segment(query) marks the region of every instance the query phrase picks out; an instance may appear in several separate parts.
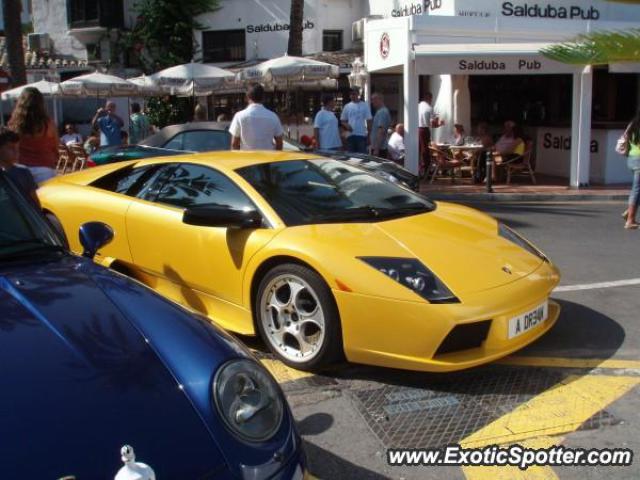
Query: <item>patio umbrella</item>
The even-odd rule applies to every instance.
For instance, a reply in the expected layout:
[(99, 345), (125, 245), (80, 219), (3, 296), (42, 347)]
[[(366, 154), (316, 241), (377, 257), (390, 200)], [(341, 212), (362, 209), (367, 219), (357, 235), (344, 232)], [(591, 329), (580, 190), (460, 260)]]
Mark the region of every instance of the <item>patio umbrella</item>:
[(330, 78), (337, 78), (339, 75), (339, 66), (306, 58), (285, 55), (274, 59), (269, 60), (254, 66), (248, 67), (238, 72), (236, 79), (245, 82), (256, 82), (277, 87), (288, 87), (292, 82), (301, 81), (305, 82)]
[(129, 78), (128, 81), (138, 86), (138, 95), (143, 96), (156, 96), (168, 93), (167, 88), (159, 85), (152, 77), (144, 75), (132, 78)]
[[(57, 96), (57, 92), (58, 82), (51, 82), (44, 80), (27, 84), (4, 92), (0, 95), (2, 100), (17, 100), (25, 89), (29, 87), (36, 88), (42, 93), (44, 97), (52, 97)], [(58, 119), (58, 107), (55, 99), (52, 100), (53, 106), (53, 113), (54, 119), (57, 125)], [(4, 126), (4, 116), (2, 106), (3, 108), (2, 102), (0, 102), (0, 118)]]
[(228, 82), (233, 81), (235, 77), (234, 73), (217, 67), (200, 63), (191, 63), (179, 65), (162, 70), (150, 76), (151, 80), (160, 86), (170, 88), (172, 94), (184, 96), (204, 96), (213, 94), (219, 89), (223, 88)]
[(59, 92), (66, 96), (92, 96), (101, 97), (133, 96), (137, 94), (139, 90), (137, 85), (119, 77), (111, 75), (95, 72), (96, 73), (87, 74), (76, 77), (59, 84)]

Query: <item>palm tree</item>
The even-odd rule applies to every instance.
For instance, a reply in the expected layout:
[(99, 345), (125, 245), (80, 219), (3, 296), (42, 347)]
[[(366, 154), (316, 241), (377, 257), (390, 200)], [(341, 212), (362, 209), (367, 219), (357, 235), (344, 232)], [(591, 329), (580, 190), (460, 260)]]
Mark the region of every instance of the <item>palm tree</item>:
[(15, 87), (26, 84), (26, 76), (21, 19), (22, 5), (21, 0), (2, 0), (4, 28), (6, 40), (8, 61), (10, 69), (12, 86)]
[(303, 26), (303, 18), (304, 0), (291, 0), (290, 13), (290, 27), (289, 32), (288, 47), (287, 51), (288, 55), (297, 56), (302, 56)]
[(594, 32), (579, 36), (573, 41), (554, 45), (542, 50), (541, 53), (548, 58), (568, 64), (585, 65), (604, 65), (612, 63), (640, 62), (640, 28), (621, 31)]

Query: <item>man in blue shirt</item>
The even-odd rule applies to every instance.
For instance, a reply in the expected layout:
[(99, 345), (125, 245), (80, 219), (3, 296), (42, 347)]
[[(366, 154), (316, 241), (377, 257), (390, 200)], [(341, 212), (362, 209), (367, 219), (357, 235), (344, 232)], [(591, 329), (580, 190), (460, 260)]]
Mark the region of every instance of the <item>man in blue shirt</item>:
[(113, 101), (108, 101), (105, 106), (105, 108), (99, 108), (92, 121), (92, 127), (100, 132), (100, 145), (101, 147), (121, 145), (122, 141), (121, 131), (124, 125), (123, 120), (115, 113), (116, 109), (116, 105)]

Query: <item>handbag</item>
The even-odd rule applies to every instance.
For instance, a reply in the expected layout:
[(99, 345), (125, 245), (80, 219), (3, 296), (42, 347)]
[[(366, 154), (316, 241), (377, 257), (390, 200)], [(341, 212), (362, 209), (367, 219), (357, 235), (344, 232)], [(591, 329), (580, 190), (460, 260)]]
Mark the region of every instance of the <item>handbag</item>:
[(625, 131), (618, 139), (616, 143), (615, 150), (619, 155), (628, 156), (630, 148), (629, 138), (628, 134), (629, 126)]
[(628, 156), (630, 147), (629, 144), (629, 140), (626, 134), (626, 133), (619, 137), (616, 143), (615, 150), (618, 154), (626, 156)]

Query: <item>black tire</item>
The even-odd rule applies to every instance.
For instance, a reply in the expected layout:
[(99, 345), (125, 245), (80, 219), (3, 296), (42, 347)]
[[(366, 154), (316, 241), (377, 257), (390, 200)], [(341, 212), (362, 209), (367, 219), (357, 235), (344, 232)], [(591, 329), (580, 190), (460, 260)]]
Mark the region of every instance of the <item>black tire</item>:
[[(301, 265), (292, 263), (278, 265), (271, 269), (260, 281), (254, 301), (254, 315), (259, 334), (267, 346), (281, 361), (287, 365), (300, 370), (316, 371), (327, 367), (344, 359), (340, 316), (332, 292), (321, 276), (311, 269)], [(324, 317), (324, 337), (320, 346), (314, 357), (305, 361), (294, 361), (282, 355), (271, 341), (265, 330), (263, 319), (264, 313), (261, 308), (261, 301), (267, 287), (272, 281), (282, 275), (290, 275), (298, 277), (308, 284), (317, 298), (319, 306)]]
[(69, 244), (63, 227), (61, 223), (57, 217), (52, 213), (48, 212), (44, 214), (46, 219), (54, 230), (56, 232), (66, 248), (69, 249)]

